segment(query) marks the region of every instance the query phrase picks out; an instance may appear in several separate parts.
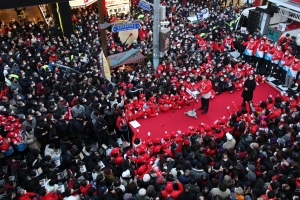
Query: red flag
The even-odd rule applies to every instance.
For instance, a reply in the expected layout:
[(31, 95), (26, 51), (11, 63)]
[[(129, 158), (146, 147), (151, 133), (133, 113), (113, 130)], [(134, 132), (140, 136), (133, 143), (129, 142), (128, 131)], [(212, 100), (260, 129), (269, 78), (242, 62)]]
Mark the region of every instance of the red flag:
[(106, 7), (105, 0), (102, 0), (102, 1), (103, 15), (106, 16), (107, 14)]

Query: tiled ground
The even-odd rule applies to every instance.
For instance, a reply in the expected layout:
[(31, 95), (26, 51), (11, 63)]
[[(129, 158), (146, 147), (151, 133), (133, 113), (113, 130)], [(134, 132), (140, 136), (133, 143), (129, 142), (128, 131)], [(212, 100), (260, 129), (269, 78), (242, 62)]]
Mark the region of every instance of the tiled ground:
[(297, 93), (296, 89), (297, 89), (298, 84), (297, 83), (292, 85), (292, 88), (287, 88), (281, 87), (284, 85), (280, 85), (277, 80), (273, 77), (271, 77), (271, 76), (267, 78), (268, 83), (272, 86), (279, 90), (279, 91), (283, 91), (287, 92), (288, 91)]

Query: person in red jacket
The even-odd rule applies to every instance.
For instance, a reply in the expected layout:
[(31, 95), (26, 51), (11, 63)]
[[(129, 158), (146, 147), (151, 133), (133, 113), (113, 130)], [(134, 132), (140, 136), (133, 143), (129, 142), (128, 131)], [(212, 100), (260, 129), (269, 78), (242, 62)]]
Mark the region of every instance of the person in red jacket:
[(295, 79), (297, 74), (300, 69), (299, 54), (294, 60), (294, 61), (290, 66), (286, 68), (287, 70), (287, 72), (285, 82), (285, 86), (289, 88), (291, 88), (292, 85)]
[(59, 198), (58, 195), (53, 192), (48, 192), (45, 188), (41, 188), (39, 192), (40, 196), (40, 200), (57, 200)]
[[(283, 68), (282, 72), (280, 76), (280, 81), (284, 84), (286, 81), (288, 72), (290, 69), (290, 67), (293, 63), (295, 58), (292, 52), (289, 52), (287, 57), (286, 55), (285, 58), (281, 61), (284, 62), (281, 67)], [(287, 87), (285, 84), (284, 87)], [(287, 49), (287, 51), (285, 53), (289, 51)]]
[(140, 40), (144, 40), (147, 39), (147, 38), (149, 31), (146, 26), (143, 26), (139, 31), (139, 36)]
[(206, 114), (208, 112), (209, 106), (209, 101), (212, 93), (211, 92), (212, 88), (212, 84), (210, 80), (204, 75), (202, 75), (202, 79), (200, 83), (199, 84), (200, 87), (199, 90), (201, 97), (201, 107), (197, 110), (205, 110), (201, 113), (203, 114)]
[(261, 200), (276, 200), (276, 195), (274, 191), (272, 190), (267, 190), (265, 194), (261, 195), (259, 198)]
[(175, 200), (176, 200), (179, 194), (183, 192), (184, 189), (183, 186), (178, 179), (176, 179), (176, 183), (178, 186), (178, 190), (173, 190), (173, 183), (171, 182), (167, 182), (165, 190), (161, 191), (162, 197), (166, 199), (169, 197), (171, 197)]
[(271, 60), (272, 64), (272, 69), (273, 67), (271, 74), (272, 75), (277, 79), (279, 78), (279, 74), (280, 74), (282, 69), (280, 69), (282, 68), (278, 66), (280, 65), (278, 65), (283, 55), (283, 53), (281, 47), (282, 46), (278, 46), (276, 50), (273, 55), (273, 56)]
[(267, 46), (265, 52), (264, 58), (262, 66), (264, 68), (266, 68), (267, 74), (269, 75), (271, 74), (272, 64), (271, 66), (271, 61), (275, 52), (278, 49), (274, 46), (274, 42), (272, 40)]
[(80, 188), (81, 194), (85, 197), (87, 194), (88, 189), (93, 186), (88, 182), (90, 181), (86, 180), (82, 180), (80, 183)]
[(213, 156), (216, 152), (216, 143), (214, 142), (210, 142), (204, 149), (204, 154), (207, 156)]
[(279, 117), (281, 115), (281, 111), (280, 104), (279, 103), (275, 103), (274, 105), (275, 109), (271, 112), (270, 112), (268, 117), (272, 120)]
[(261, 73), (262, 69), (262, 63), (264, 55), (265, 50), (266, 52), (265, 40), (261, 40), (260, 42), (258, 41), (255, 47), (254, 54), (254, 59), (253, 64), (254, 62), (254, 67), (258, 66), (257, 67), (257, 73)]
[(247, 62), (251, 62), (252, 60), (253, 52), (254, 54), (255, 44), (256, 44), (253, 38), (251, 38), (250, 41), (244, 42), (241, 44), (246, 47), (244, 53), (246, 63)]
[(226, 35), (228, 36), (225, 38), (224, 37), (223, 44), (228, 50), (234, 49), (234, 46), (233, 39), (234, 38), (230, 37), (230, 35)]
[(33, 192), (27, 192), (26, 190), (22, 189), (18, 189), (17, 194), (18, 197), (16, 198), (19, 200), (31, 200), (31, 198), (36, 196), (37, 195)]

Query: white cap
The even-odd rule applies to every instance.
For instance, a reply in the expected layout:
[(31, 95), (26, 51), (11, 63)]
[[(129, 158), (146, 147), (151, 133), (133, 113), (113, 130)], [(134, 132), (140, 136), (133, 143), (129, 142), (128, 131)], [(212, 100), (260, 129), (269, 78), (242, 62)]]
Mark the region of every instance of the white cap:
[(226, 137), (228, 141), (229, 139), (229, 141), (233, 139), (233, 137), (230, 133), (226, 133)]

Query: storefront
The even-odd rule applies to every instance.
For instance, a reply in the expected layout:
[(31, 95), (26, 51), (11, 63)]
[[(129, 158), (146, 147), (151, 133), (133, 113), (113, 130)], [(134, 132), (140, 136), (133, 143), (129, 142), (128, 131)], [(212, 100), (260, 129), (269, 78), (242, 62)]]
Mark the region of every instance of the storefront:
[[(119, 15), (126, 14), (130, 13), (130, 1), (128, 0), (105, 0), (105, 4), (108, 15), (108, 16), (115, 15)], [(70, 1), (69, 3), (71, 7), (72, 8), (85, 7), (97, 2), (97, 0), (72, 0), (74, 1)]]
[(63, 31), (65, 36), (69, 37), (73, 31), (73, 27), (72, 22), (70, 16), (71, 16), (71, 12), (69, 4), (69, 0), (22, 0), (24, 1), (16, 0), (0, 0), (0, 11), (5, 18), (6, 19), (0, 19), (6, 23), (8, 23), (11, 17), (13, 17), (17, 20), (21, 22), (24, 20), (28, 19), (29, 21), (33, 21), (37, 22), (37, 19), (40, 18), (44, 21), (49, 25), (51, 24), (51, 21), (55, 21), (55, 24), (60, 24), (60, 26), (64, 28)]

